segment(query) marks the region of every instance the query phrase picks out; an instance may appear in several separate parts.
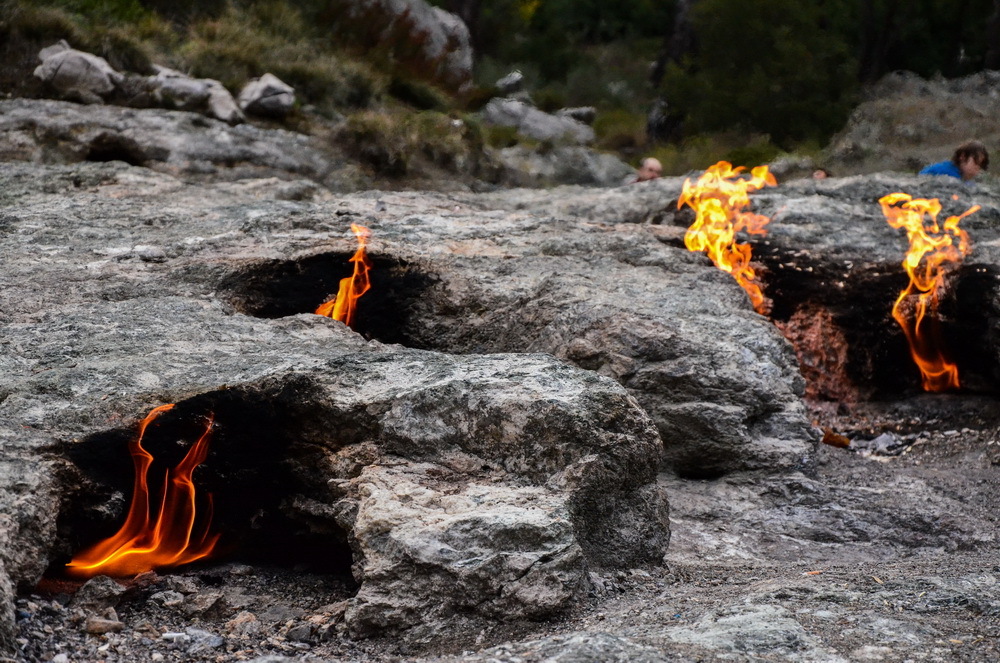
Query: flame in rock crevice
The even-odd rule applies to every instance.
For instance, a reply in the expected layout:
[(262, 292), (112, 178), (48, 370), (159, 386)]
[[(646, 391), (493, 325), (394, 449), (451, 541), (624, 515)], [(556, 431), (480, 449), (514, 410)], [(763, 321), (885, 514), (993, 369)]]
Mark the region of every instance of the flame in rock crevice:
[(116, 534), (77, 554), (67, 566), (67, 572), (73, 576), (87, 578), (100, 574), (115, 576), (134, 575), (158, 568), (177, 566), (205, 558), (213, 552), (220, 535), (208, 535), (211, 518), (211, 495), (208, 496), (208, 513), (199, 532), (195, 532), (196, 510), (196, 493), (192, 478), (194, 469), (204, 461), (208, 452), (208, 442), (214, 419), (209, 417), (204, 432), (174, 469), (167, 472), (160, 494), (151, 500), (147, 477), (154, 457), (141, 446), (148, 425), (161, 414), (173, 408), (174, 404), (167, 404), (153, 409), (140, 424), (139, 436), (129, 444), (135, 469), (132, 501), (125, 522)]
[(354, 270), (352, 275), (341, 280), (336, 298), (321, 305), (314, 313), (343, 322), (348, 326), (352, 328), (357, 300), (371, 288), (368, 273), (372, 265), (366, 254), (366, 246), (371, 234), (370, 229), (353, 223), (351, 228), (358, 240), (358, 248), (350, 260), (354, 265)]
[(957, 216), (949, 216), (942, 226), (936, 221), (942, 207), (938, 199), (914, 199), (906, 193), (892, 193), (881, 198), (879, 202), (890, 227), (906, 229), (910, 246), (902, 264), (910, 279), (909, 285), (900, 293), (892, 308), (892, 315), (901, 327), (908, 341), (912, 358), (920, 370), (923, 390), (936, 392), (960, 388), (957, 365), (944, 358), (937, 314), (939, 290), (944, 287), (945, 265), (959, 263), (969, 251), (969, 237), (958, 225), (961, 219), (981, 209), (978, 205)]
[(718, 268), (731, 274), (748, 294), (755, 309), (760, 313), (766, 313), (765, 299), (754, 270), (750, 265), (751, 245), (736, 243), (736, 233), (743, 230), (751, 234), (766, 234), (765, 225), (770, 221), (768, 217), (741, 210), (749, 205), (749, 192), (758, 190), (768, 185), (776, 186), (777, 182), (766, 166), (752, 168), (749, 179), (742, 176), (743, 167), (733, 168), (729, 162), (721, 161), (710, 167), (693, 185), (690, 179), (686, 180), (678, 204), (678, 209), (687, 204), (696, 212), (696, 218), (685, 234), (685, 246), (692, 252), (705, 252)]

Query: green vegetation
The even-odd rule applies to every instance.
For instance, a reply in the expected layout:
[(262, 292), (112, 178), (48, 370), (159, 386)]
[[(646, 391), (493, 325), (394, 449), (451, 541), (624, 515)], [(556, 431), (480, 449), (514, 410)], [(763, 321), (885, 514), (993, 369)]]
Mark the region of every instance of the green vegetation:
[[(633, 0), (627, 3), (581, 0), (430, 0), (467, 20), (476, 54), (475, 86), (458, 98), (434, 86), (423, 73), (406, 63), (420, 36), (394, 34), (390, 44), (375, 48), (371, 42), (384, 31), (376, 21), (357, 31), (340, 22), (345, 0), (0, 0), (0, 89), (29, 96), (36, 94), (30, 74), (38, 49), (63, 38), (76, 47), (103, 56), (117, 69), (148, 74), (154, 61), (201, 77), (216, 78), (235, 91), (251, 78), (270, 71), (295, 88), (301, 105), (329, 118), (348, 116), (348, 138), (358, 151), (365, 135), (382, 145), (365, 160), (384, 173), (408, 171), (402, 151), (413, 150), (436, 163), (455, 162), (450, 123), (427, 120), (476, 111), (495, 94), (494, 81), (516, 68), (524, 73), (526, 86), (538, 107), (549, 111), (565, 106), (596, 106), (597, 145), (636, 164), (645, 154), (659, 157), (668, 173), (681, 173), (722, 159), (751, 165), (780, 153), (808, 153), (827, 142), (859, 100), (863, 85), (892, 70), (905, 69), (924, 75), (957, 76), (1000, 65), (999, 17), (988, 20), (997, 0), (924, 0), (908, 3), (895, 0), (683, 0)], [(475, 139), (494, 146), (508, 146), (524, 140), (510, 129), (478, 128)], [(660, 133), (647, 136), (647, 113), (657, 99), (667, 101), (668, 111)]]
[[(727, 155), (764, 157), (782, 152), (808, 153), (842, 127), (860, 97), (862, 86), (893, 70), (911, 70), (925, 77), (966, 75), (987, 67), (1000, 68), (1000, 54), (996, 0), (923, 0), (914, 3), (895, 0), (825, 0), (816, 3), (797, 0), (654, 0), (620, 3), (580, 0), (432, 0), (468, 19), (478, 55), (476, 81), (487, 86), (515, 67), (521, 70), (535, 99), (561, 98), (569, 105), (595, 105), (599, 112), (596, 128), (601, 146), (616, 150), (636, 164), (644, 154), (657, 154), (671, 174), (703, 166)], [(654, 99), (665, 99), (669, 105), (669, 131), (655, 140), (639, 130)]]
[(335, 133), (334, 140), (350, 154), (380, 175), (395, 177), (420, 174), (429, 167), (451, 172), (465, 172), (471, 175), (478, 175), (484, 139), (478, 124), (468, 119), (461, 119), (433, 111), (413, 113), (363, 111), (350, 116), (345, 124)]

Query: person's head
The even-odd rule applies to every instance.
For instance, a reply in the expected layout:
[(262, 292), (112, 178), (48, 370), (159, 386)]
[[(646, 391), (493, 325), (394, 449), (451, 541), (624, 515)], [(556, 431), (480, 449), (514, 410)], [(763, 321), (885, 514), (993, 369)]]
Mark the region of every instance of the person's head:
[(639, 182), (651, 180), (659, 178), (662, 174), (662, 165), (658, 159), (652, 157), (648, 157), (643, 160), (637, 172), (637, 181)]
[(832, 176), (830, 172), (824, 168), (817, 168), (812, 174), (812, 179), (820, 180), (825, 179)]
[(988, 170), (989, 162), (989, 157), (988, 152), (983, 144), (978, 141), (968, 141), (957, 148), (953, 156), (952, 161), (960, 171), (962, 180), (969, 180), (974, 178), (979, 175), (982, 171)]

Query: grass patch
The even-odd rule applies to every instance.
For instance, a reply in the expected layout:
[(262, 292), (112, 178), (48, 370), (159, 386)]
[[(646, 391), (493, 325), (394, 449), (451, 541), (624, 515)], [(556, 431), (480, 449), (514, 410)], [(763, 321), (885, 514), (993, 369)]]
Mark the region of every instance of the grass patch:
[(595, 133), (597, 146), (602, 149), (623, 152), (632, 152), (646, 144), (646, 116), (642, 114), (622, 109), (616, 109), (599, 113), (595, 119), (593, 126)]
[(736, 134), (707, 134), (687, 139), (679, 144), (658, 145), (648, 150), (643, 156), (653, 156), (660, 160), (663, 166), (664, 175), (680, 176), (698, 170), (703, 170), (721, 160), (729, 161), (735, 166), (743, 166), (748, 169), (770, 162), (783, 151), (772, 144), (768, 136), (743, 136)]
[(334, 140), (347, 153), (367, 166), (377, 175), (395, 178), (418, 173), (430, 166), (447, 172), (474, 175), (483, 156), (484, 136), (479, 124), (469, 119), (458, 118), (434, 111), (411, 113), (399, 110), (390, 112), (368, 110), (352, 114), (334, 136)]
[[(63, 38), (73, 47), (104, 57), (112, 67), (123, 72), (151, 74), (153, 63), (169, 66), (196, 77), (217, 79), (235, 94), (250, 80), (269, 71), (293, 87), (300, 102), (311, 104), (322, 114), (333, 115), (337, 109), (369, 108), (383, 100), (389, 80), (388, 75), (332, 46), (330, 38), (306, 20), (296, 4), (279, 0), (267, 0), (226, 5), (213, 14), (201, 13), (184, 26), (182, 21), (171, 22), (134, 0), (6, 0), (0, 7), (0, 55), (4, 62), (0, 77), (4, 89), (21, 96), (37, 96), (31, 73), (37, 63), (37, 51)], [(432, 103), (441, 105), (439, 96)]]
[(270, 72), (294, 88), (298, 97), (314, 105), (322, 112), (330, 113), (337, 108), (366, 108), (378, 102), (387, 87), (384, 77), (358, 61), (345, 59), (339, 54), (323, 48), (321, 44), (307, 36), (309, 31), (301, 14), (290, 5), (276, 1), (253, 6), (255, 11), (240, 11), (231, 5), (217, 17), (198, 20), (190, 26), (187, 39), (180, 51), (181, 58), (193, 75), (217, 79), (231, 90), (238, 91), (248, 80)]

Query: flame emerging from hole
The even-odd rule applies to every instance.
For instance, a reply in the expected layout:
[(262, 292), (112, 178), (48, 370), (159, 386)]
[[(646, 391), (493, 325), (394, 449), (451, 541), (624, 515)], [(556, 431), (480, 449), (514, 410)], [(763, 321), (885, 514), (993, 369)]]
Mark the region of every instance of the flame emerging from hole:
[(161, 414), (173, 408), (174, 404), (167, 404), (153, 409), (141, 423), (138, 437), (129, 444), (135, 468), (134, 486), (132, 500), (125, 522), (116, 534), (77, 554), (67, 566), (67, 572), (72, 576), (87, 578), (100, 574), (115, 576), (134, 575), (158, 568), (178, 566), (204, 558), (213, 552), (220, 535), (208, 535), (211, 518), (211, 495), (208, 496), (208, 513), (199, 532), (195, 533), (195, 487), (192, 480), (193, 470), (206, 459), (213, 420), (211, 414), (202, 434), (175, 468), (167, 472), (161, 492), (155, 500), (151, 500), (146, 476), (154, 458), (142, 447), (142, 439), (150, 423)]
[(678, 203), (678, 209), (686, 203), (696, 212), (696, 219), (685, 234), (685, 246), (692, 252), (705, 252), (718, 268), (731, 274), (748, 294), (755, 309), (760, 313), (766, 313), (765, 296), (755, 279), (756, 273), (750, 265), (751, 249), (750, 244), (738, 244), (735, 239), (736, 233), (743, 230), (751, 234), (766, 234), (765, 226), (770, 218), (741, 210), (749, 205), (749, 192), (758, 190), (767, 185), (776, 186), (776, 180), (765, 165), (751, 169), (750, 179), (741, 176), (744, 167), (733, 168), (729, 162), (721, 161), (710, 167), (693, 185), (689, 179), (685, 181)]
[[(980, 209), (977, 204), (959, 216), (950, 216), (941, 227), (936, 220), (942, 206), (937, 199), (914, 199), (906, 193), (893, 193), (882, 197), (879, 201), (890, 227), (906, 229), (910, 247), (902, 264), (911, 281), (895, 301), (891, 313), (903, 330), (909, 344), (911, 355), (921, 372), (922, 386), (925, 391), (936, 392), (960, 388), (957, 366), (943, 356), (941, 349), (939, 321), (937, 316), (938, 292), (944, 285), (945, 265), (960, 262), (969, 250), (969, 239), (967, 233), (958, 227), (960, 220)], [(930, 223), (925, 223), (925, 216), (929, 216)]]
[(352, 275), (341, 280), (336, 298), (321, 305), (314, 313), (343, 322), (348, 326), (352, 328), (357, 300), (371, 288), (368, 273), (371, 268), (371, 264), (366, 254), (366, 244), (371, 234), (369, 229), (353, 223), (351, 228), (358, 240), (358, 248), (354, 255), (350, 258), (350, 262), (354, 263), (354, 270)]

